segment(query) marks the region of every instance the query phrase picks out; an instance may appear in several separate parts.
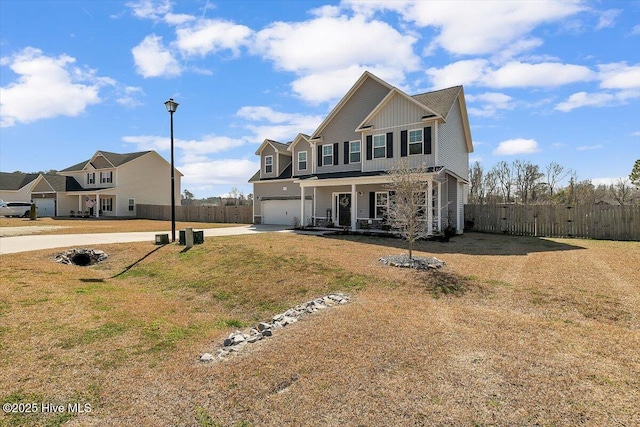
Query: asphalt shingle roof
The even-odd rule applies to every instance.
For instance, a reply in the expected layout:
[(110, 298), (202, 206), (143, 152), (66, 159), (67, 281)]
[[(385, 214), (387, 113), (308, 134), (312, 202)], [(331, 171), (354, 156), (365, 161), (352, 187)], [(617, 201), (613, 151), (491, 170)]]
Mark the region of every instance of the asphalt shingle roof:
[(417, 101), (425, 105), (439, 114), (446, 119), (446, 118), (463, 86), (455, 86), (450, 88), (425, 93), (411, 96)]
[(31, 173), (27, 174), (20, 172), (8, 173), (4, 172), (0, 172), (0, 189), (5, 190), (16, 191), (28, 184), (37, 178), (38, 174)]
[[(132, 153), (124, 153), (122, 154), (103, 151), (99, 151), (106, 159), (116, 167), (126, 163), (144, 155), (151, 151), (136, 152)], [(92, 159), (88, 159), (84, 161), (62, 170), (61, 172), (77, 171), (82, 170), (85, 166)]]

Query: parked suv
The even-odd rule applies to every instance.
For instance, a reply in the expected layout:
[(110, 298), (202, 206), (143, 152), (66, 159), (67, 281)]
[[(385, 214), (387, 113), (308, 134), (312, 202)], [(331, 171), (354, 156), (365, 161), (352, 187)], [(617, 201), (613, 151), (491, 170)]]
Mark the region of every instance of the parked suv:
[(31, 207), (31, 203), (27, 202), (0, 202), (0, 216), (11, 217), (21, 217), (19, 216), (27, 217), (29, 216)]

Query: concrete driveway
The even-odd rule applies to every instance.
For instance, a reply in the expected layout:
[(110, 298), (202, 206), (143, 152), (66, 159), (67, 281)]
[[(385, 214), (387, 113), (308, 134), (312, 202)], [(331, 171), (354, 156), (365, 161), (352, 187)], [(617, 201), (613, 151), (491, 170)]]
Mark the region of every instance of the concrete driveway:
[[(36, 235), (5, 237), (0, 237), (0, 255), (5, 254), (47, 249), (79, 246), (84, 247), (101, 244), (137, 242), (155, 242), (155, 234), (170, 234), (170, 231), (158, 231), (156, 232), (101, 233), (91, 234)], [(210, 237), (272, 232), (293, 232), (286, 226), (264, 225), (250, 225), (248, 226), (221, 228), (203, 229), (205, 238)], [(176, 240), (179, 236), (179, 230), (176, 230)]]

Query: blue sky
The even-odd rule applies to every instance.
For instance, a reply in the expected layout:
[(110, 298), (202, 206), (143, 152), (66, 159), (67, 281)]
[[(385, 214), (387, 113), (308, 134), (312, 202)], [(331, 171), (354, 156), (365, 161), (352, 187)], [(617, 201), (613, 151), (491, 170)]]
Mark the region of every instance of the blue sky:
[(287, 142), (299, 132), (311, 133), (365, 69), (410, 94), (464, 84), (475, 151), (470, 158), (488, 169), (498, 162), (525, 159), (544, 167), (553, 160), (576, 171), (579, 178), (601, 183), (628, 175), (640, 153), (640, 1), (363, 1), (178, 1), (156, 0), (120, 1), (51, 1), (1, 0), (0, 9), (0, 171), (62, 169), (90, 157), (97, 150), (124, 152), (154, 149), (169, 160), (169, 116), (163, 104), (171, 96), (180, 104), (175, 116), (176, 166), (185, 174), (181, 185), (199, 197), (225, 194), (235, 185), (246, 194), (253, 191), (247, 181), (258, 168), (257, 147), (266, 138)]

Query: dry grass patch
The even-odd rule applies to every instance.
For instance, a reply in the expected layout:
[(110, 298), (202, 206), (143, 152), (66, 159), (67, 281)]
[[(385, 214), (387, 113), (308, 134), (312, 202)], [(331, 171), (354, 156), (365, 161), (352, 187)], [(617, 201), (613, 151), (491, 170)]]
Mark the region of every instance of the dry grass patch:
[[(401, 240), (357, 237), (325, 238), (275, 233), (209, 239), (185, 253), (172, 244), (158, 249), (146, 243), (99, 246), (111, 255), (107, 262), (91, 267), (61, 266), (50, 261), (55, 251), (1, 256), (0, 273), (4, 286), (0, 287), (0, 401), (91, 402), (91, 414), (15, 416), (0, 415), (0, 425), (175, 425), (226, 426), (337, 425), (636, 425), (640, 423), (640, 287), (634, 266), (640, 265), (640, 243), (526, 238), (470, 234), (446, 243), (422, 242), (415, 255), (437, 256), (448, 264), (442, 272), (430, 273), (383, 266), (377, 261), (381, 256), (402, 252)], [(214, 350), (229, 332), (272, 316), (281, 310), (332, 291), (344, 291), (356, 296), (352, 303), (309, 316), (223, 362), (204, 365), (196, 360), (200, 353)]]
[[(75, 218), (74, 219), (40, 218), (34, 221), (22, 218), (10, 218), (0, 217), (0, 228), (28, 227), (37, 229), (36, 233), (49, 235), (70, 234), (106, 233), (133, 232), (140, 232), (170, 230), (172, 224), (168, 221), (137, 219)], [(190, 227), (197, 229), (243, 226), (247, 224), (215, 223), (184, 222), (179, 221), (175, 223), (178, 230)], [(34, 234), (27, 231), (23, 234)], [(12, 230), (6, 230), (8, 235)]]

